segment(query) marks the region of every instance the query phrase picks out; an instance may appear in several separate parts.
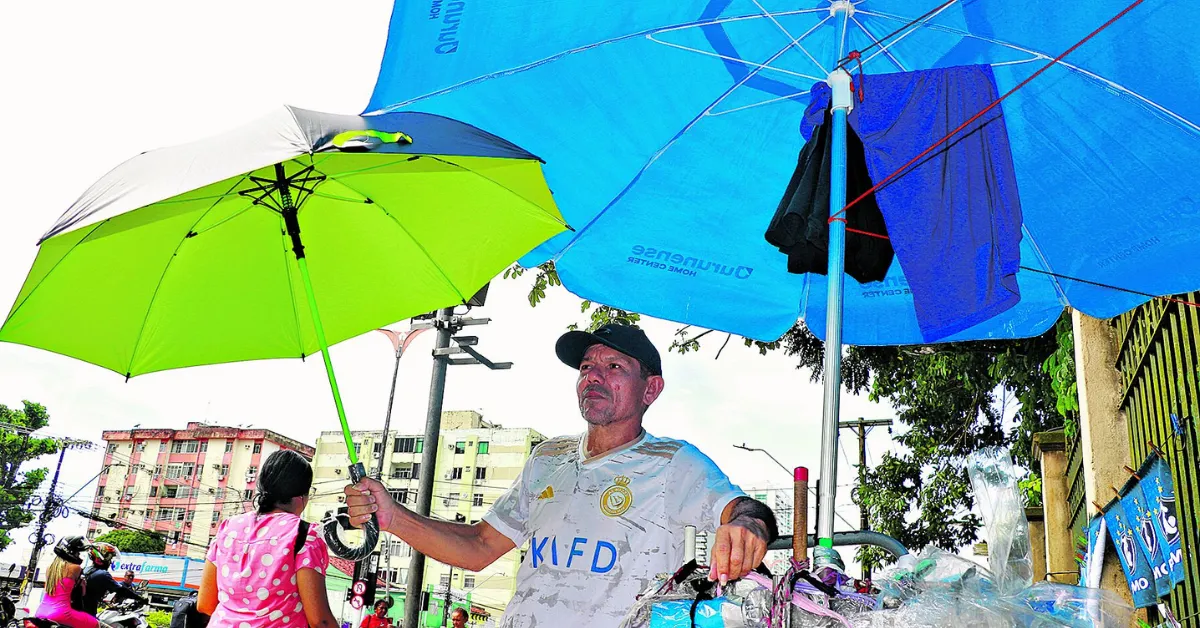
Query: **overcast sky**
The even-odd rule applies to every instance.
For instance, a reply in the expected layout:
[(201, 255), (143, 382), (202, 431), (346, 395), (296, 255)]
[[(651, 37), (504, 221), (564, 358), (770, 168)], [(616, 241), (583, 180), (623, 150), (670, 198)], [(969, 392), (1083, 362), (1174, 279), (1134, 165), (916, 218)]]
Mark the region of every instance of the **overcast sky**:
[[(338, 113), (360, 113), (376, 78), (391, 2), (280, 1), (177, 3), (124, 1), (119, 3), (59, 2), (0, 2), (0, 120), (5, 121), (5, 148), (0, 154), (0, 314), (7, 313), (34, 258), (37, 239), (88, 185), (125, 159), (149, 149), (196, 140), (253, 119), (282, 104)], [(99, 440), (102, 429), (125, 429), (135, 425), (182, 429), (189, 420), (267, 428), (312, 445), (321, 430), (337, 429), (337, 419), (320, 360), (259, 362), (196, 368), (148, 375), (128, 381), (99, 367), (23, 346), (0, 343), (0, 403), (18, 407), (24, 398), (45, 404), (52, 418), (47, 434)], [(696, 444), (743, 487), (788, 481), (788, 477), (765, 456), (732, 448), (739, 442), (768, 449), (785, 464), (818, 467), (822, 391), (783, 354), (763, 357), (733, 341), (717, 361), (713, 357), (724, 335), (712, 334), (702, 354), (663, 354), (667, 390), (647, 415), (646, 428), (657, 435), (683, 438)], [(516, 363), (511, 371), (491, 372), (479, 366), (450, 369), (444, 409), (475, 409), (504, 426), (531, 427), (549, 436), (583, 431), (573, 392), (574, 373), (553, 356), (553, 342), (569, 323), (582, 321), (577, 298), (560, 289), (534, 310), (525, 301), (527, 281), (495, 281), (486, 306), (473, 314), (493, 318), (492, 325), (471, 330), (482, 338), (478, 348), (491, 359)], [(333, 347), (332, 355), (352, 429), (381, 429), (393, 365), (391, 346), (382, 334), (370, 333)], [(394, 430), (422, 432), (429, 382), (433, 334), (425, 334), (403, 359), (393, 421)], [(100, 450), (69, 453), (60, 483), (68, 496), (99, 471)], [(891, 417), (893, 411), (860, 398), (843, 397), (843, 417)], [(664, 352), (676, 325), (652, 320), (643, 326)], [(846, 455), (856, 458), (855, 443), (848, 433), (847, 449), (839, 455), (843, 485), (854, 477)], [(27, 552), (26, 530), (0, 560), (14, 560)], [(875, 460), (887, 445), (886, 433), (878, 429), (869, 442)], [(57, 535), (86, 529), (78, 517), (53, 526)], [(85, 508), (95, 487), (88, 486), (74, 502)], [(855, 507), (838, 508), (850, 521), (858, 521)]]

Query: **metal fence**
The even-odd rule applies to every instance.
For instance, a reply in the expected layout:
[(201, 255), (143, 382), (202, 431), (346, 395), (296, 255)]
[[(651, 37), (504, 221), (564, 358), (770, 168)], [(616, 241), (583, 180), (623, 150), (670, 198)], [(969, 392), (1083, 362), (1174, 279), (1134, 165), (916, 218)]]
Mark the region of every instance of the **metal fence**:
[[(1200, 417), (1200, 308), (1163, 300), (1155, 300), (1113, 320), (1120, 344), (1117, 366), (1123, 391), (1121, 405), (1129, 425), (1133, 467), (1145, 459), (1154, 445), (1164, 452), (1175, 479), (1178, 517), (1180, 521), (1187, 580), (1179, 585), (1166, 601), (1185, 626), (1200, 626), (1200, 446), (1193, 417)], [(1193, 303), (1200, 302), (1200, 293), (1190, 293), (1180, 298)], [(1173, 414), (1183, 425), (1182, 435), (1177, 435), (1172, 419)]]

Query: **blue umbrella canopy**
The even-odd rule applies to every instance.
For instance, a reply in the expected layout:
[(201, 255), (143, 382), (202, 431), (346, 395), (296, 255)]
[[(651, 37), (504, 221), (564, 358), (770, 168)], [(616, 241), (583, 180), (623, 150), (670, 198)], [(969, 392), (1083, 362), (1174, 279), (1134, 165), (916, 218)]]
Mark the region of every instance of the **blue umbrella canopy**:
[[(1129, 0), (1052, 3), (1012, 0), (973, 0), (921, 3), (903, 0), (824, 1), (722, 0), (657, 3), (581, 0), (551, 4), (530, 0), (483, 4), (434, 0), (429, 3), (396, 3), (381, 72), (367, 112), (419, 109), (461, 119), (509, 138), (548, 159), (547, 177), (566, 219), (579, 230), (552, 239), (521, 260), (527, 265), (553, 258), (566, 287), (582, 297), (661, 318), (763, 339), (775, 339), (801, 317), (818, 336), (824, 335), (826, 277), (788, 274), (784, 256), (762, 238), (806, 139), (800, 130), (804, 113), (840, 59), (861, 49), (861, 82), (857, 62), (848, 66), (870, 105), (873, 76), (970, 65), (989, 65), (998, 93), (1004, 94), (1131, 5)], [(1154, 296), (1200, 287), (1200, 193), (1192, 181), (1200, 150), (1200, 55), (1184, 35), (1200, 18), (1200, 4), (1173, 0), (1144, 0), (1001, 103), (1020, 201), (1019, 302), (1001, 313), (940, 340), (1028, 337), (1049, 329), (1066, 304), (1099, 318), (1119, 314)], [(908, 344), (925, 342), (903, 265), (894, 262), (884, 280), (865, 284), (846, 278), (843, 341), (852, 344)]]

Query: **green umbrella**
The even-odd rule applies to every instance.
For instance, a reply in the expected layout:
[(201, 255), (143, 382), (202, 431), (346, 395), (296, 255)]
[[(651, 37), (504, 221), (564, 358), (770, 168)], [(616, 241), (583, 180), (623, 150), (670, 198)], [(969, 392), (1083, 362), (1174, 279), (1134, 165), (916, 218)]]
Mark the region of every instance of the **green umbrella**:
[(322, 355), (356, 479), (364, 473), (354, 450), (327, 346), (414, 315), (463, 303), (506, 266), (548, 238), (567, 229), (544, 180), (539, 159), (511, 143), (466, 124), (435, 115), (409, 112), (372, 116), (331, 115), (286, 106), (261, 120), (215, 138), (144, 153), (118, 166), (87, 190), (43, 237), (33, 266), (0, 332), (0, 341), (30, 345), (90, 362), (128, 377), (175, 368), (249, 360)]

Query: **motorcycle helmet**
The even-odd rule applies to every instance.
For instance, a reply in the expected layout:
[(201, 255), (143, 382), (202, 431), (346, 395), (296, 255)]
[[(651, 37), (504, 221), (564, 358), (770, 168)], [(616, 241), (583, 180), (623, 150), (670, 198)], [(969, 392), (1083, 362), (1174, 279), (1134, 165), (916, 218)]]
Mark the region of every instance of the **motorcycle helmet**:
[(114, 545), (103, 542), (93, 542), (88, 547), (88, 553), (94, 566), (100, 569), (108, 569), (111, 564), (119, 555), (119, 551)]
[(82, 563), (81, 553), (87, 548), (87, 544), (83, 537), (79, 536), (68, 536), (60, 539), (56, 544), (54, 548), (54, 553), (59, 557), (66, 561), (77, 565)]

